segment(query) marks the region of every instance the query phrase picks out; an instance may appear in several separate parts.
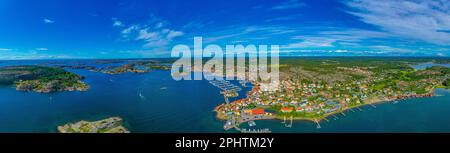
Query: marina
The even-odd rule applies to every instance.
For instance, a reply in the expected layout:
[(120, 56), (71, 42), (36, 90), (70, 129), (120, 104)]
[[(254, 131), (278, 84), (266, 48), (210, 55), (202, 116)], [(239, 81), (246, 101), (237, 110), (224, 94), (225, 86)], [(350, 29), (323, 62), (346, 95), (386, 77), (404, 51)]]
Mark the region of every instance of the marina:
[(242, 88), (238, 86), (231, 83), (229, 82), (231, 81), (223, 80), (212, 80), (210, 81), (209, 82), (209, 83), (216, 87), (217, 87), (223, 91), (228, 91), (226, 92), (233, 91), (241, 91), (242, 89)]

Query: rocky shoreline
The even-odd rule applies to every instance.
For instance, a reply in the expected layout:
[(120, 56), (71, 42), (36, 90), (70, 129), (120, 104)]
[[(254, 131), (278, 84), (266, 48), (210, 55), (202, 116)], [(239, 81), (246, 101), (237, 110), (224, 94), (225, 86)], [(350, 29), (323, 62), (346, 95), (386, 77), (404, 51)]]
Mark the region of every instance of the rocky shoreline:
[(93, 122), (85, 121), (84, 120), (74, 123), (70, 123), (60, 126), (57, 127), (58, 132), (61, 133), (130, 133), (123, 125), (123, 119), (119, 117), (111, 117), (109, 118), (97, 121), (91, 121)]

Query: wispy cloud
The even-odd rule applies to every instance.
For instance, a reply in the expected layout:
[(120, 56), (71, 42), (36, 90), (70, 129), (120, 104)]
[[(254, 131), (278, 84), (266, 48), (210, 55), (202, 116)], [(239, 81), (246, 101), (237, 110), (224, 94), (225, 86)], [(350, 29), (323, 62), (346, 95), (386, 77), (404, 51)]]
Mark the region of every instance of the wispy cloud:
[(306, 4), (298, 1), (299, 0), (289, 0), (284, 2), (283, 2), (280, 4), (272, 7), (271, 9), (274, 10), (279, 10), (292, 9), (304, 7), (306, 6)]
[(184, 35), (184, 33), (180, 31), (169, 30), (169, 31), (166, 37), (168, 39), (172, 39), (176, 37), (178, 37)]
[(333, 47), (333, 43), (336, 41), (332, 39), (326, 39), (308, 38), (310, 39), (305, 39), (304, 41), (296, 43), (292, 43), (284, 46), (281, 48), (286, 49), (305, 48), (316, 47)]
[(0, 48), (0, 51), (11, 51), (13, 49), (5, 48)]
[(377, 1), (369, 0), (351, 0), (344, 3), (352, 9), (347, 11), (347, 12), (360, 18), (360, 20), (366, 23), (374, 25), (387, 32), (406, 38), (425, 41), (430, 43), (444, 45), (450, 44), (450, 33), (446, 32), (446, 31), (450, 30), (450, 3), (446, 0), (436, 0), (432, 1), (426, 0), (407, 1), (401, 0), (381, 0)]
[(213, 42), (217, 43), (224, 40), (229, 39), (229, 42), (234, 42), (246, 40), (246, 41), (255, 40), (267, 40), (272, 38), (275, 36), (281, 36), (287, 34), (292, 34), (296, 32), (298, 32), (296, 28), (287, 27), (275, 25), (263, 25), (265, 26), (258, 25), (254, 25), (250, 26), (246, 25), (236, 25), (234, 26), (224, 27), (219, 31), (207, 32), (210, 34), (207, 36), (205, 36), (204, 42), (209, 43)]
[(204, 23), (196, 21), (192, 21), (188, 23), (183, 26), (182, 29), (193, 29), (197, 30), (203, 28), (207, 25), (212, 23), (213, 22)]
[(361, 50), (361, 49), (356, 50), (348, 49), (304, 49), (286, 50), (282, 50), (281, 49), (280, 54), (284, 56), (437, 56), (439, 55), (420, 52), (408, 52), (400, 53), (397, 51), (385, 50), (381, 50), (369, 48)]
[(138, 30), (140, 27), (137, 25), (130, 25), (132, 26), (128, 26), (127, 28), (121, 30), (122, 37), (127, 38), (131, 33), (132, 32)]
[(54, 21), (47, 18), (44, 18), (43, 21), (44, 23), (49, 24), (56, 23)]
[(35, 48), (36, 51), (47, 51), (49, 49), (47, 48)]
[(285, 16), (277, 17), (264, 20), (266, 22), (271, 22), (284, 21), (293, 20), (301, 16), (302, 15), (296, 14), (298, 15)]
[(169, 44), (176, 38), (184, 35), (184, 32), (172, 29), (167, 26), (167, 22), (161, 19), (157, 18), (152, 15), (152, 16), (148, 24), (136, 24), (127, 26), (121, 23), (122, 27), (123, 27), (121, 31), (122, 38), (129, 40), (143, 41), (144, 43), (143, 48), (147, 49), (162, 50), (166, 50)]
[(352, 46), (362, 46), (359, 43), (373, 39), (383, 38), (384, 39), (390, 38), (391, 36), (390, 34), (383, 32), (374, 31), (358, 29), (352, 29), (332, 28), (328, 28), (330, 29), (325, 29), (307, 34), (295, 36), (292, 37), (291, 40), (301, 40), (301, 42), (295, 42), (287, 45), (284, 47), (290, 49), (295, 48), (299, 48), (322, 47), (333, 47), (337, 44), (347, 46), (351, 45)]
[(112, 18), (113, 24), (113, 26), (118, 27), (120, 27), (124, 26), (123, 22), (118, 20), (117, 18)]

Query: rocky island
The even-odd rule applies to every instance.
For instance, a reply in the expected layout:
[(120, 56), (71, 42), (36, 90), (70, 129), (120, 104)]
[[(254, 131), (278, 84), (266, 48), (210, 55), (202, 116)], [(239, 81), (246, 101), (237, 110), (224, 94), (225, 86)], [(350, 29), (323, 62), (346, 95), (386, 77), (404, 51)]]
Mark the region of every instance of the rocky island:
[(88, 121), (81, 121), (74, 123), (70, 123), (60, 126), (57, 127), (58, 132), (61, 133), (130, 133), (123, 125), (123, 119), (119, 117), (113, 117), (109, 118), (97, 121), (90, 122)]
[(0, 85), (15, 85), (17, 91), (33, 91), (35, 92), (46, 93), (64, 91), (85, 91), (89, 89), (88, 85), (81, 81), (85, 77), (66, 71), (61, 68), (50, 67), (40, 66), (11, 66), (7, 67), (0, 67)]

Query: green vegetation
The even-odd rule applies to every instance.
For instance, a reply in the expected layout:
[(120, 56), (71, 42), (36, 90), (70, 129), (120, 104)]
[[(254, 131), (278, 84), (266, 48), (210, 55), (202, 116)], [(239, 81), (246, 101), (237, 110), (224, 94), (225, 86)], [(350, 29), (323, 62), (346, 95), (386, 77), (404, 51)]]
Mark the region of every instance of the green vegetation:
[(146, 73), (150, 71), (151, 70), (169, 70), (172, 68), (169, 66), (160, 64), (160, 62), (158, 61), (149, 60), (148, 62), (147, 60), (141, 61), (140, 60), (138, 61), (129, 62), (129, 63), (118, 66), (111, 66), (106, 69), (102, 70), (97, 70), (97, 71), (108, 74), (113, 74), (113, 75), (117, 74), (128, 73), (128, 72), (133, 73)]
[(442, 86), (448, 89), (449, 87), (450, 89), (450, 78), (448, 78), (443, 82)]
[(48, 67), (38, 66), (14, 66), (12, 67), (6, 67), (0, 68), (0, 84), (7, 85), (15, 85), (17, 90), (22, 91), (31, 91), (47, 93), (51, 92), (62, 91), (85, 91), (90, 87), (81, 81), (84, 77), (68, 72), (61, 68)]
[[(432, 96), (434, 89), (440, 87), (449, 88), (450, 68), (441, 66), (435, 66), (420, 70), (414, 69), (411, 65), (427, 62), (449, 63), (449, 59), (445, 58), (436, 59), (426, 58), (414, 59), (416, 58), (408, 58), (342, 57), (332, 57), (328, 58), (320, 57), (310, 57), (308, 58), (285, 58), (280, 61), (280, 74), (281, 82), (278, 90), (273, 92), (253, 92), (244, 99), (227, 105), (223, 105), (217, 112), (222, 113), (238, 112), (246, 109), (259, 108), (265, 108), (272, 111), (277, 118), (287, 117), (291, 116), (298, 119), (307, 119), (311, 120), (320, 119), (330, 114), (366, 104), (370, 104), (383, 101), (391, 101), (400, 99)], [(227, 115), (221, 114), (217, 116), (225, 116)], [(253, 83), (258, 86), (258, 82)]]

